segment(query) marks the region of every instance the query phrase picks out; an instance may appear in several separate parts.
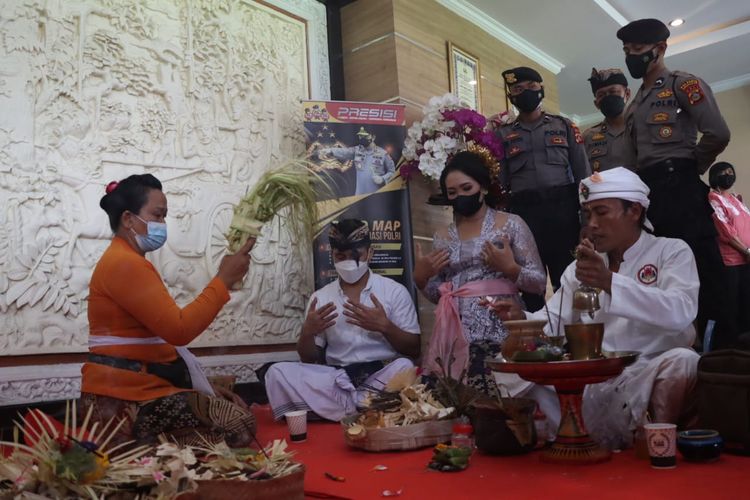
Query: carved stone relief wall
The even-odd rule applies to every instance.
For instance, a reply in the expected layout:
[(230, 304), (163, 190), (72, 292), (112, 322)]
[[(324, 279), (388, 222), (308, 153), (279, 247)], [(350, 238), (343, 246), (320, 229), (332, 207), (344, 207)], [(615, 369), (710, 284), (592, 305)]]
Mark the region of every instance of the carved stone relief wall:
[[(183, 305), (197, 295), (214, 274), (225, 247), (223, 233), (227, 230), (234, 204), (267, 168), (304, 151), (300, 98), (329, 98), (325, 8), (316, 0), (73, 0), (5, 0), (0, 11), (0, 209), (0, 354), (9, 355), (84, 351), (88, 330), (86, 314), (88, 283), (93, 267), (112, 238), (105, 213), (97, 206), (107, 183), (135, 173), (152, 173), (162, 181), (169, 203), (169, 238), (166, 247), (150, 255), (175, 299)], [(209, 346), (295, 342), (306, 300), (312, 288), (309, 249), (296, 247), (278, 219), (266, 226), (255, 248), (250, 276), (208, 330), (194, 345)]]

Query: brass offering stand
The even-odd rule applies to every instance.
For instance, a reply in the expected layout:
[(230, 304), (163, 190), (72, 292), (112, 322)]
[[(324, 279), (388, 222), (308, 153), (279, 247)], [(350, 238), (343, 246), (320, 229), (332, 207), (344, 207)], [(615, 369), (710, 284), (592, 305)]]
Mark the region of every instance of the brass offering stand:
[(516, 373), (523, 379), (542, 385), (551, 385), (555, 387), (560, 403), (561, 419), (554, 444), (542, 453), (541, 460), (545, 462), (567, 464), (592, 464), (606, 461), (611, 458), (611, 452), (600, 447), (589, 435), (585, 425), (582, 413), (582, 397), (586, 385), (603, 382), (622, 373), (624, 368), (635, 362), (639, 354), (635, 351), (603, 352), (603, 357), (597, 359), (542, 362), (515, 362), (490, 358), (486, 360), (486, 365), (494, 371), (505, 373)]

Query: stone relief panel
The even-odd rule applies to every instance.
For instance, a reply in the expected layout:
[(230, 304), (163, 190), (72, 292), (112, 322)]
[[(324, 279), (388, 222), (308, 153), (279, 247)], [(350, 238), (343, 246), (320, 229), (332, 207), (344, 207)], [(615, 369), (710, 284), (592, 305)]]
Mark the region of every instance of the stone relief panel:
[[(212, 277), (225, 250), (224, 232), (228, 229), (233, 205), (268, 168), (303, 151), (304, 141), (299, 99), (328, 97), (328, 77), (325, 8), (316, 0), (163, 0), (5, 0), (0, 13), (0, 178), (0, 350), (5, 355), (86, 350), (88, 283), (93, 267), (112, 239), (105, 213), (97, 206), (107, 183), (135, 173), (152, 173), (162, 181), (169, 203), (169, 238), (166, 247), (148, 256), (160, 271), (172, 295), (182, 306), (195, 297)], [(308, 248), (298, 248), (278, 219), (266, 226), (253, 253), (253, 264), (248, 279), (196, 345), (215, 346), (293, 342), (298, 334), (307, 297), (312, 290), (310, 253)]]

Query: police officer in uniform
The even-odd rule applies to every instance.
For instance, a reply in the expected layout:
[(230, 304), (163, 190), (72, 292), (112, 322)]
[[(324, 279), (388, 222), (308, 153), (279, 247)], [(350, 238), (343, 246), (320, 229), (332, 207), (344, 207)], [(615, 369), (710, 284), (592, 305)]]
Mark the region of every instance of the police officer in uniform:
[(625, 106), (630, 97), (630, 91), (626, 77), (620, 69), (607, 69), (598, 71), (593, 67), (589, 81), (595, 98), (594, 103), (604, 116), (604, 120), (588, 129), (583, 133), (584, 143), (591, 167), (594, 172), (602, 171), (619, 166), (635, 170), (635, 156), (634, 151), (625, 135)]
[[(506, 158), (501, 174), (503, 185), (511, 192), (509, 210), (523, 218), (532, 231), (543, 263), (548, 271), (554, 289), (559, 287), (561, 274), (573, 259), (573, 251), (578, 242), (580, 229), (577, 187), (581, 179), (588, 177), (591, 172), (580, 132), (572, 122), (563, 117), (546, 113), (541, 108), (544, 91), (541, 75), (533, 68), (519, 67), (507, 70), (502, 73), (510, 101), (520, 111), (517, 119), (500, 127), (497, 132), (503, 140)], [(543, 297), (525, 296), (526, 305), (531, 310), (536, 310), (543, 305)]]
[[(643, 79), (643, 83), (626, 110), (626, 133), (636, 152), (636, 171), (650, 189), (651, 204), (648, 210), (648, 216), (658, 236), (680, 238), (687, 242), (695, 256), (701, 283), (699, 302), (698, 324), (699, 332), (703, 333), (708, 319), (717, 320), (717, 329), (722, 329), (722, 280), (724, 269), (717, 243), (715, 227), (711, 217), (712, 211), (708, 201), (709, 187), (699, 178), (729, 143), (730, 132), (719, 110), (711, 89), (703, 80), (691, 74), (666, 68), (664, 58), (670, 32), (664, 23), (655, 19), (642, 19), (630, 23), (619, 30), (616, 36), (622, 41), (627, 66), (633, 78)], [(697, 141), (699, 131), (703, 136)]]
[(356, 182), (355, 195), (362, 195), (375, 192), (387, 183), (395, 174), (395, 165), (393, 160), (385, 149), (378, 146), (374, 143), (374, 136), (362, 126), (356, 135), (357, 139), (357, 146), (342, 148), (322, 148), (319, 154), (325, 156), (331, 156), (342, 162), (351, 161), (356, 171)]

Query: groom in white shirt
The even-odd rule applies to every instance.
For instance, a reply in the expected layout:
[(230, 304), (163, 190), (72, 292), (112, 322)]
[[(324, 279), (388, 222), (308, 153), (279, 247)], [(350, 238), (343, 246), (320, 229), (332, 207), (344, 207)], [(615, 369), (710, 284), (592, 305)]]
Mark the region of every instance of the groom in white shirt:
[(368, 263), (372, 256), (369, 227), (366, 221), (348, 219), (332, 222), (329, 237), (333, 261), (339, 278), (312, 294), (297, 348), (302, 363), (283, 362), (272, 365), (265, 375), (266, 390), (275, 418), (280, 419), (287, 411), (308, 410), (325, 419), (337, 421), (356, 410), (369, 391), (382, 389), (396, 373), (414, 366), (411, 360), (417, 358), (420, 352), (420, 331), (413, 299), (405, 287), (393, 280), (374, 273), (369, 269)]

